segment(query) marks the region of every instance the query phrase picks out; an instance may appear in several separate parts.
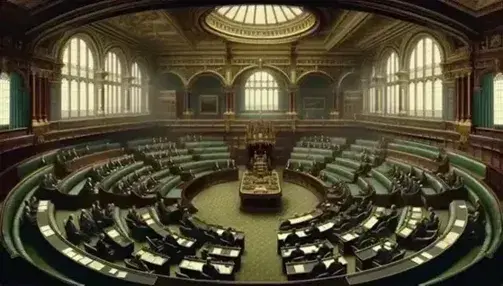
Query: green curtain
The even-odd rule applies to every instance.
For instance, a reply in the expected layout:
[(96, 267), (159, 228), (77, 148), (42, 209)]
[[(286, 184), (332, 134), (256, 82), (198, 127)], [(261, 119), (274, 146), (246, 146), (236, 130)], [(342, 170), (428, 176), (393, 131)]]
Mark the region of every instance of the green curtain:
[(28, 126), (29, 108), (28, 93), (24, 85), (24, 81), (21, 75), (17, 73), (11, 73), (10, 78), (10, 128), (14, 129), (17, 128), (23, 128)]
[(480, 127), (493, 128), (493, 93), (494, 89), (493, 86), (494, 74), (485, 74), (482, 79), (480, 91), (474, 93), (473, 104), (473, 125)]

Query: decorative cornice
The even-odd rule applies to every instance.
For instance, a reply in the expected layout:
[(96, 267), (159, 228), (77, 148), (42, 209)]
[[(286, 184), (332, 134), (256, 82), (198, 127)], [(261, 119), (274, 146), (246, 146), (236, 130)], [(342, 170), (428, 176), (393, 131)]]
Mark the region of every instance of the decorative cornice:
[(324, 45), (326, 50), (330, 50), (335, 47), (342, 42), (348, 37), (353, 34), (355, 30), (356, 30), (367, 21), (372, 18), (372, 14), (367, 13), (363, 12), (350, 12), (343, 15), (343, 20), (336, 22), (331, 32), (325, 39)]

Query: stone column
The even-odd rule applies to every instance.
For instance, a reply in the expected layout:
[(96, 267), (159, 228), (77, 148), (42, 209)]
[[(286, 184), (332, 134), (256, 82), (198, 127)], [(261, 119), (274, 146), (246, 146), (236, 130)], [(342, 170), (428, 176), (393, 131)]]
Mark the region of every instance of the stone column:
[(32, 126), (36, 126), (39, 125), (40, 121), (39, 113), (40, 109), (38, 96), (39, 97), (40, 96), (39, 92), (39, 88), (40, 82), (38, 79), (38, 72), (36, 69), (32, 68), (30, 74), (30, 87), (31, 99), (32, 121)]
[(95, 108), (97, 115), (104, 115), (106, 114), (105, 107), (106, 106), (105, 99), (106, 101), (105, 94), (105, 81), (108, 75), (108, 72), (102, 71), (98, 71), (95, 73), (96, 83), (96, 91), (97, 96), (95, 102), (96, 105)]
[(50, 94), (51, 92), (50, 83), (49, 78), (50, 74), (48, 71), (44, 73), (43, 82), (43, 92), (44, 96), (43, 101), (43, 107), (44, 105), (42, 116), (43, 120), (47, 123), (49, 121), (51, 106)]
[(190, 90), (186, 87), (184, 90), (184, 107), (183, 117), (186, 119), (191, 119), (193, 116), (192, 106), (191, 103), (191, 98), (190, 100), (191, 95)]
[(50, 112), (48, 112), (49, 118), (49, 120), (54, 120), (61, 119), (61, 108), (60, 104), (61, 100), (61, 75), (60, 71), (56, 72), (53, 72), (51, 77), (49, 79), (49, 90), (50, 97), (49, 102), (50, 100)]
[(340, 117), (341, 112), (340, 108), (343, 103), (339, 102), (339, 98), (340, 96), (338, 88), (338, 85), (335, 83), (331, 86), (332, 104), (331, 110), (329, 115), (330, 119), (339, 119)]
[(361, 82), (362, 100), (362, 113), (369, 113), (369, 96), (370, 98), (369, 89), (369, 80), (364, 78), (360, 80)]
[(298, 87), (296, 85), (292, 84), (291, 84), (288, 91), (289, 93), (289, 108), (287, 114), (291, 119), (295, 119), (297, 118), (296, 105), (296, 96), (298, 91)]
[(460, 79), (459, 75), (456, 75), (455, 78), (455, 90), (456, 108), (456, 113), (455, 111), (456, 120), (457, 122), (461, 121), (462, 116), (461, 113), (461, 91)]
[(472, 91), (473, 89), (471, 77), (472, 76), (471, 72), (469, 72), (466, 77), (466, 100), (467, 104), (465, 120), (467, 121), (471, 122), (472, 118), (471, 105), (472, 107)]
[(454, 121), (457, 119), (457, 112), (456, 87), (456, 83), (455, 79), (445, 77), (443, 81), (443, 90), (444, 98), (443, 102), (444, 110), (444, 118), (445, 120)]
[(131, 90), (131, 85), (134, 78), (135, 77), (129, 76), (122, 78), (122, 83), (123, 81), (122, 87), (124, 91), (123, 96), (124, 100), (124, 104), (122, 105), (122, 109), (119, 113), (133, 113), (132, 106), (133, 106), (133, 102)]
[(227, 119), (233, 119), (235, 118), (235, 114), (234, 97), (234, 90), (231, 88), (233, 87), (227, 87), (224, 89), (224, 93), (226, 98), (226, 110), (224, 114), (224, 118)]
[(406, 115), (408, 114), (409, 104), (408, 89), (409, 79), (409, 73), (406, 71), (399, 71), (397, 74), (398, 78), (399, 90), (399, 114), (402, 115)]

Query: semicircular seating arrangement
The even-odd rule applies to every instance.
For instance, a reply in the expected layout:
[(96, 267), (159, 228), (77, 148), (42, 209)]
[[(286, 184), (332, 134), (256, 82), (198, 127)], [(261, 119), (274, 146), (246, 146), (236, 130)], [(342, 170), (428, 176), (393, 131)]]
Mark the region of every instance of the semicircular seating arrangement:
[[(13, 276), (22, 276), (25, 271), (31, 275), (39, 275), (42, 285), (183, 285), (217, 285), (225, 281), (236, 281), (253, 243), (246, 246), (245, 233), (239, 230), (207, 222), (197, 216), (197, 209), (191, 203), (192, 198), (211, 185), (238, 180), (239, 173), (228, 145), (223, 139), (188, 135), (176, 140), (165, 138), (149, 138), (120, 142), (102, 141), (67, 147), (34, 156), (16, 165), (17, 184), (11, 190), (1, 208), (1, 238), (5, 264)], [(313, 210), (279, 221), (277, 237), (263, 237), (264, 241), (276, 239), (278, 262), (286, 280), (295, 281), (301, 285), (421, 285), (431, 285), (435, 282), (450, 281), (497, 252), (502, 240), (502, 218), (497, 198), (482, 179), (485, 174), (484, 165), (464, 155), (415, 142), (389, 139), (385, 140), (350, 139), (320, 135), (301, 138), (295, 145), (283, 172), (283, 180), (312, 190), (321, 201)]]

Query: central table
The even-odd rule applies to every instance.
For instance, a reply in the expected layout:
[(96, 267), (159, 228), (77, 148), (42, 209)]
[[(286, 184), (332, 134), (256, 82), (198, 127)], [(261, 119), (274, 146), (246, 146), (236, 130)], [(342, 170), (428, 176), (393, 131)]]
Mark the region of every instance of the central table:
[(282, 189), (278, 173), (275, 171), (271, 171), (268, 175), (262, 176), (256, 176), (253, 172), (247, 171), (243, 174), (240, 185), (240, 190), (241, 208), (248, 210), (275, 210), (281, 207), (281, 203)]

